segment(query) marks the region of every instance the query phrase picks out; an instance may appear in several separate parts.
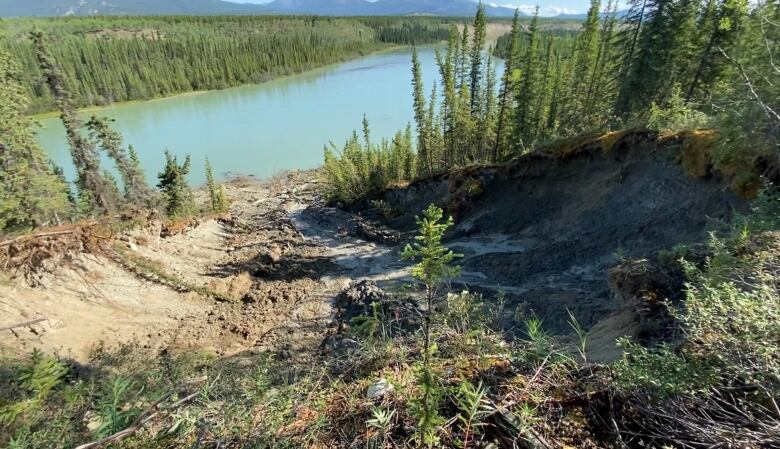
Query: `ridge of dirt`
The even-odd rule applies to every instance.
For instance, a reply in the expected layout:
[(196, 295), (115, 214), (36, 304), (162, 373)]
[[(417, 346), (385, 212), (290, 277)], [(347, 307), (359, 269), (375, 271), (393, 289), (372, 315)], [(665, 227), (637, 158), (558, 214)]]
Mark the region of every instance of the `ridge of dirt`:
[[(31, 287), (23, 278), (4, 278), (0, 284), (0, 315), (5, 325), (40, 317), (48, 318), (44, 322), (8, 331), (0, 341), (0, 351), (5, 354), (26, 353), (35, 347), (83, 362), (93, 348), (134, 342), (152, 350), (187, 350), (195, 348), (225, 356), (248, 351), (271, 351), (280, 356), (306, 360), (319, 346), (332, 323), (332, 300), (349, 282), (349, 271), (356, 266), (347, 260), (366, 249), (346, 236), (336, 237), (342, 218), (329, 224), (335, 231), (322, 227), (306, 209), (318, 201), (316, 180), (312, 172), (290, 174), (268, 182), (237, 180), (226, 185), (231, 200), (231, 219), (208, 219), (173, 236), (163, 237), (161, 222), (127, 233), (115, 243), (123, 245), (122, 251), (149, 262), (171, 276), (231, 298), (232, 302), (221, 302), (194, 292), (181, 292), (130, 273), (105, 254), (85, 252), (70, 253), (66, 261), (39, 273), (35, 287)], [(324, 235), (308, 238), (298, 228)], [(340, 240), (344, 248), (326, 247)]]
[(408, 234), (414, 230), (414, 215), (431, 203), (437, 204), (455, 217), (456, 225), (445, 239), (445, 245), (463, 254), (461, 283), (490, 297), (502, 291), (506, 299), (506, 309), (512, 314), (507, 331), (522, 336), (522, 317), (534, 314), (542, 318), (546, 330), (556, 334), (570, 334), (569, 310), (585, 328), (594, 328), (591, 353), (611, 360), (617, 353), (613, 338), (625, 335), (636, 337), (650, 329), (638, 303), (628, 303), (609, 281), (608, 271), (622, 261), (653, 259), (661, 251), (706, 240), (709, 231), (721, 228), (738, 212), (745, 210), (748, 201), (728, 189), (728, 180), (711, 171), (696, 177), (688, 175), (681, 162), (683, 142), (672, 139), (661, 140), (646, 132), (611, 136), (607, 152), (602, 141), (571, 149), (561, 157), (540, 151), (524, 156), (502, 166), (472, 167), (387, 190), (371, 198), (384, 201), (396, 214), (388, 219), (371, 210), (370, 201), (361, 202), (353, 209), (381, 225)]
[(265, 182), (240, 178), (225, 185), (232, 201), (230, 218), (208, 219), (167, 238), (160, 222), (126, 234), (119, 240), (123, 249), (184, 282), (218, 293), (226, 302), (193, 291), (188, 293), (136, 276), (103, 254), (79, 252), (36, 278), (40, 285), (31, 288), (23, 279), (0, 279), (0, 326), (42, 317), (49, 320), (9, 331), (0, 338), (0, 354), (24, 353), (37, 348), (83, 361), (94, 347), (134, 342), (152, 350), (204, 350), (223, 356), (262, 351), (301, 363), (314, 363), (327, 336), (339, 331), (337, 298), (351, 283), (366, 280), (391, 293), (410, 281), (408, 264), (400, 262), (400, 250), (414, 232), (414, 215), (434, 202), (456, 217), (456, 225), (444, 243), (462, 254), (462, 276), (451, 286), (483, 293), (489, 301), (502, 292), (508, 333), (522, 337), (522, 318), (536, 313), (551, 334), (570, 334), (569, 311), (591, 331), (589, 357), (597, 362), (620, 356), (614, 340), (625, 335), (647, 343), (664, 335), (664, 314), (654, 305), (659, 298), (672, 296), (682, 288), (679, 273), (657, 259), (658, 251), (701, 241), (746, 207), (747, 201), (732, 192), (716, 173), (691, 178), (680, 165), (680, 143), (626, 134), (610, 139), (608, 152), (599, 144), (567, 151), (564, 158), (538, 152), (500, 166), (467, 168), (387, 190), (370, 199), (383, 199), (392, 211), (388, 219), (371, 208), (368, 199), (349, 212), (326, 205), (315, 172), (293, 172)]

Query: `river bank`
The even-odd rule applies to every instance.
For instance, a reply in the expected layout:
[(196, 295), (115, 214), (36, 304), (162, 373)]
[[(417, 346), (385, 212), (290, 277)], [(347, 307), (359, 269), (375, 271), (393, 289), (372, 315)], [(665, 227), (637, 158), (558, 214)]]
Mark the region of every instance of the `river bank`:
[[(410, 48), (409, 46), (399, 45), (387, 45), (374, 50), (358, 53), (327, 64), (283, 75), (273, 76), (256, 83), (245, 83), (227, 86), (223, 88), (219, 89), (196, 90), (143, 99), (116, 102), (104, 105), (99, 105), (78, 108), (76, 112), (80, 114), (94, 113), (115, 107), (144, 104), (175, 99), (182, 97), (194, 96), (231, 89), (239, 87), (263, 85), (271, 82), (292, 79), (302, 75), (315, 74), (319, 71), (326, 71), (336, 67), (347, 62), (354, 61), (369, 56)], [(28, 115), (31, 120), (35, 121), (55, 118), (59, 118), (60, 112), (56, 110), (34, 113)], [(444, 44), (442, 43), (438, 44), (428, 44), (423, 47), (436, 47)]]
[[(210, 158), (217, 179), (227, 179), (234, 175), (253, 175), (263, 180), (286, 170), (312, 169), (322, 164), (322, 146), (333, 144), (339, 148), (361, 124), (364, 115), (370, 122), (372, 138), (377, 142), (384, 138), (390, 139), (414, 120), (411, 90), (411, 49), (402, 46), (337, 65), (261, 84), (180, 96), (149, 102), (118, 105), (101, 109), (100, 114), (115, 120), (112, 126), (122, 134), (126, 145), (133, 145), (148, 179), (153, 179), (163, 166), (165, 148), (182, 160), (189, 154), (194, 162), (189, 179), (193, 185), (201, 185), (205, 180), (202, 168), (206, 157)], [(64, 130), (58, 118), (39, 120), (43, 127), (37, 131), (38, 141), (54, 162), (64, 169), (67, 179), (76, 179)], [(426, 90), (431, 90), (438, 77), (434, 45), (418, 49)], [(105, 160), (105, 168), (111, 168), (111, 161)]]

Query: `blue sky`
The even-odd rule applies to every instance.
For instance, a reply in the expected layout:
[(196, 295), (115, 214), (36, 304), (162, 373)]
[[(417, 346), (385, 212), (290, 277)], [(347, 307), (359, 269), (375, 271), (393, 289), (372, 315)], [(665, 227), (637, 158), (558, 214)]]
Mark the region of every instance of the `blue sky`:
[[(543, 15), (553, 15), (563, 13), (578, 13), (585, 12), (590, 4), (589, 0), (549, 0), (534, 2), (527, 2), (520, 0), (484, 0), (487, 3), (498, 6), (505, 6), (513, 8), (519, 7), (521, 11), (529, 13), (533, 11), (534, 7), (538, 4)], [(272, 0), (228, 0), (238, 3), (266, 3)], [(444, 2), (448, 0), (440, 0)]]

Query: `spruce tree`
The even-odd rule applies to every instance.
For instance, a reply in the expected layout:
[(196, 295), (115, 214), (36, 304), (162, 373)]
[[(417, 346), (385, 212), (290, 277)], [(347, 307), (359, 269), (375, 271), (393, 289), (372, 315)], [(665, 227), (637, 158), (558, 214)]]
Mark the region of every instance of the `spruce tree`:
[(482, 105), (480, 103), (482, 96), (482, 79), (483, 75), (482, 68), (482, 54), (485, 46), (486, 36), (486, 25), (485, 7), (480, 1), (477, 11), (473, 26), (474, 32), (472, 42), (470, 58), (470, 77), (469, 75), (471, 97), (470, 104), (472, 116), (478, 116), (481, 112)]
[(625, 114), (629, 110), (630, 104), (630, 93), (626, 86), (628, 86), (633, 67), (637, 59), (640, 35), (644, 28), (645, 19), (650, 9), (652, 0), (628, 0), (628, 10), (622, 22), (621, 30), (618, 34), (618, 45), (622, 55), (618, 81), (621, 90), (615, 105), (615, 112), (619, 115)]
[(207, 184), (207, 188), (209, 193), (209, 198), (210, 212), (218, 214), (222, 214), (227, 212), (229, 208), (227, 197), (224, 188), (224, 186), (216, 184), (213, 175), (213, 170), (210, 162), (207, 156), (205, 163), (205, 172)]
[(527, 48), (521, 67), (521, 81), (516, 86), (517, 109), (515, 115), (515, 147), (519, 151), (527, 147), (535, 139), (534, 119), (534, 107), (538, 93), (538, 51), (539, 9), (537, 6), (529, 28)]
[(422, 367), (419, 381), (422, 392), (420, 399), (420, 431), (422, 435), (422, 443), (431, 447), (437, 442), (436, 429), (443, 420), (439, 417), (436, 391), (437, 383), (431, 365), (433, 353), (432, 347), (431, 332), (437, 290), (443, 281), (459, 275), (459, 267), (451, 266), (453, 262), (462, 256), (446, 248), (441, 241), (446, 231), (455, 224), (451, 216), (445, 221), (441, 209), (432, 204), (416, 219), (418, 234), (415, 238), (415, 243), (406, 246), (402, 253), (402, 260), (417, 262), (412, 268), (412, 276), (424, 285), (426, 306), (424, 314), (423, 330)]
[(120, 175), (124, 189), (124, 197), (126, 202), (132, 205), (140, 207), (148, 207), (152, 200), (152, 192), (146, 184), (144, 175), (139, 163), (137, 154), (130, 158), (124, 148), (121, 134), (109, 127), (109, 119), (104, 117), (100, 118), (93, 115), (86, 125), (94, 142), (115, 162), (116, 169)]
[(592, 0), (586, 18), (577, 40), (576, 55), (570, 95), (571, 99), (569, 109), (570, 117), (568, 121), (572, 128), (580, 127), (581, 117), (593, 106), (587, 103), (589, 82), (594, 77), (594, 68), (598, 62), (598, 55), (600, 46), (599, 23), (599, 17), (601, 6), (600, 0)]
[(25, 114), (29, 102), (22, 86), (22, 76), (18, 63), (5, 49), (5, 39), (0, 36), (0, 233), (26, 229), (59, 222), (70, 215), (72, 211), (68, 196), (69, 189), (67, 183), (59, 174), (54, 166), (49, 164), (46, 156), (35, 140), (29, 120)]
[(412, 75), (414, 115), (417, 129), (418, 172), (422, 175), (426, 175), (432, 173), (432, 163), (429, 151), (428, 145), (429, 123), (428, 125), (426, 103), (422, 78), (422, 72), (416, 48), (414, 47), (412, 57)]
[(510, 103), (514, 89), (513, 84), (515, 65), (518, 60), (517, 55), (517, 51), (520, 30), (519, 23), (519, 11), (517, 8), (515, 11), (510, 34), (510, 41), (501, 82), (501, 86), (499, 94), (496, 136), (492, 158), (493, 162), (498, 162), (503, 156), (505, 149), (509, 147), (511, 130), (510, 116), (509, 112), (513, 109)]
[(461, 40), (458, 53), (459, 54), (458, 67), (458, 90), (462, 90), (464, 85), (468, 90), (469, 82), (468, 78), (469, 72), (468, 68), (470, 55), (469, 46), (469, 30), (468, 26), (464, 26), (461, 36)]
[(703, 38), (696, 69), (687, 89), (687, 101), (703, 101), (709, 99), (713, 89), (728, 65), (721, 50), (730, 51), (736, 41), (742, 26), (742, 22), (747, 14), (748, 6), (747, 0), (708, 0), (700, 19), (697, 28), (699, 35)]
[(191, 166), (190, 156), (187, 156), (183, 164), (179, 164), (176, 157), (167, 150), (165, 151), (166, 163), (163, 171), (158, 174), (159, 181), (158, 186), (164, 197), (166, 214), (172, 218), (178, 218), (187, 216), (193, 213), (195, 209), (191, 190), (185, 178), (189, 173)]
[(47, 85), (51, 91), (59, 108), (69, 144), (72, 158), (77, 174), (77, 186), (86, 209), (91, 211), (106, 213), (114, 209), (117, 201), (110, 184), (102, 175), (99, 158), (94, 144), (82, 136), (81, 131), (82, 124), (78, 118), (72, 105), (71, 95), (64, 84), (64, 79), (46, 44), (44, 34), (40, 31), (33, 31), (31, 35), (36, 51), (36, 55)]

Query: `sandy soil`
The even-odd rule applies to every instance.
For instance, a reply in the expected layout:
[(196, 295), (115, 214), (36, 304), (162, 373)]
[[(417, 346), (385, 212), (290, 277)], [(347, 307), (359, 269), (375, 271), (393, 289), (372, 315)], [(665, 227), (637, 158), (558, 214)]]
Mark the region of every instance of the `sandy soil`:
[[(160, 223), (126, 234), (119, 242), (127, 253), (144, 259), (184, 282), (216, 292), (232, 301), (222, 301), (194, 292), (182, 292), (124, 270), (112, 257), (79, 253), (41, 277), (41, 286), (29, 287), (22, 278), (0, 280), (0, 326), (42, 317), (47, 321), (0, 333), (0, 352), (7, 354), (24, 353), (36, 348), (84, 361), (94, 347), (134, 342), (154, 350), (206, 350), (223, 356), (250, 351), (262, 351), (309, 363), (328, 335), (339, 326), (334, 317), (334, 299), (353, 281), (369, 279), (390, 292), (410, 280), (408, 265), (399, 261), (402, 244), (414, 235), (414, 215), (433, 201), (456, 216), (457, 225), (444, 244), (464, 254), (460, 285), (494, 298), (499, 291), (506, 295), (507, 333), (522, 336), (520, 317), (536, 313), (551, 333), (569, 334), (569, 311), (592, 332), (591, 359), (607, 361), (620, 355), (613, 341), (620, 336), (659, 332), (632, 299), (655, 281), (652, 276), (610, 279), (608, 274), (621, 258), (641, 259), (678, 244), (699, 241), (745, 204), (715, 179), (699, 180), (687, 177), (680, 168), (673, 149), (656, 149), (652, 143), (636, 142), (607, 156), (585, 151), (562, 161), (533, 155), (503, 167), (429, 179), (383, 193), (380, 197), (399, 213), (387, 221), (366, 205), (347, 212), (324, 205), (314, 172), (289, 173), (263, 183), (250, 179), (235, 180), (226, 187), (232, 200), (230, 219), (208, 220), (175, 236), (162, 238)], [(384, 244), (359, 223), (366, 223), (374, 230), (395, 232), (401, 240)], [(469, 197), (460, 186), (477, 182), (483, 193)]]
[(181, 350), (198, 347), (224, 356), (250, 350), (271, 350), (285, 357), (302, 357), (318, 347), (330, 324), (332, 300), (352, 278), (351, 272), (364, 270), (354, 261), (357, 254), (376, 250), (375, 245), (344, 236), (336, 236), (346, 219), (332, 222), (333, 231), (315, 222), (317, 218), (303, 211), (317, 201), (315, 180), (311, 172), (288, 175), (269, 182), (235, 181), (228, 186), (228, 194), (232, 199), (232, 221), (208, 220), (188, 231), (162, 239), (159, 225), (133, 232), (121, 239), (129, 253), (154, 262), (167, 272), (191, 284), (208, 288), (233, 297), (235, 303), (220, 302), (193, 292), (183, 293), (129, 273), (109, 258), (88, 254), (77, 255), (40, 279), (41, 286), (31, 287), (21, 279), (6, 279), (0, 286), (0, 326), (41, 317), (47, 318), (45, 322), (3, 333), (0, 348), (6, 354), (25, 352), (37, 348), (83, 361), (98, 344), (110, 346), (132, 341), (152, 349), (169, 348)]

